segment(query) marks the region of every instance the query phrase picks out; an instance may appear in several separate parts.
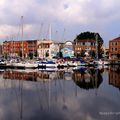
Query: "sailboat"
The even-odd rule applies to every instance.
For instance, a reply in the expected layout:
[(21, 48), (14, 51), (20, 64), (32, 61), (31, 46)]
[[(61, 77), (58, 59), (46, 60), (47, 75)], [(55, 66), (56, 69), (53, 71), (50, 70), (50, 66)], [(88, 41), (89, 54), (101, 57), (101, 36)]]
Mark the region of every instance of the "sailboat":
[[(14, 68), (37, 68), (38, 66), (39, 65), (35, 62), (33, 61), (27, 62), (29, 61), (19, 61), (21, 62), (16, 62), (12, 64)], [(23, 40), (23, 20), (23, 16), (21, 16), (21, 30), (22, 28), (21, 33), (21, 40)], [(24, 52), (23, 49), (24, 51), (23, 45), (23, 41), (22, 42), (22, 59), (24, 59)]]
[[(38, 63), (38, 67), (41, 68), (57, 68), (57, 66), (56, 62), (55, 62), (51, 59), (47, 59), (43, 60)], [(49, 40), (51, 40), (51, 25), (50, 23), (49, 30)], [(43, 42), (43, 41), (42, 40), (42, 42)]]

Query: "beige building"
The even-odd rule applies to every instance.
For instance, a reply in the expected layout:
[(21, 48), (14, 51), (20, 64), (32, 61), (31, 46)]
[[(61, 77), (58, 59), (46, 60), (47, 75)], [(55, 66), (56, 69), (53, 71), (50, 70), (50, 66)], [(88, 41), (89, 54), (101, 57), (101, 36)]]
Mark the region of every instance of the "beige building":
[(51, 58), (55, 56), (56, 56), (57, 52), (59, 52), (59, 44), (57, 43), (53, 43), (55, 42), (51, 40), (47, 40), (46, 39), (42, 40), (38, 40), (37, 43), (38, 47), (37, 51), (39, 59), (40, 58), (45, 58), (46, 57)]
[(50, 50), (49, 52), (50, 46), (53, 42), (54, 41), (44, 39), (42, 40), (38, 40), (37, 42), (38, 50), (37, 48), (38, 57), (40, 58), (44, 58), (48, 56), (49, 56), (49, 54)]

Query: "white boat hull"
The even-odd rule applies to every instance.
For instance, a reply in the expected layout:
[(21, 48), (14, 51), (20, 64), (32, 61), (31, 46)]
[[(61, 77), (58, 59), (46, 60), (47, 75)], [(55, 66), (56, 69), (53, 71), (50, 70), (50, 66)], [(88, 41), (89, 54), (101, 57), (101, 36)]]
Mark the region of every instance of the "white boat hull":
[(25, 68), (37, 68), (38, 66), (38, 64), (34, 63), (25, 63)]
[(46, 64), (42, 63), (44, 64), (40, 63), (38, 65), (39, 67), (52, 68), (56, 68), (57, 66), (57, 64)]

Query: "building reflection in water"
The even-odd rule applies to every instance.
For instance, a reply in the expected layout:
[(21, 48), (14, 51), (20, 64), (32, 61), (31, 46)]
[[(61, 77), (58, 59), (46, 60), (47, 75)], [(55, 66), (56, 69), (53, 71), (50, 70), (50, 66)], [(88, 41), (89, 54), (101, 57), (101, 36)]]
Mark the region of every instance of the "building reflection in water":
[[(105, 77), (102, 78), (103, 69), (96, 69), (90, 68), (84, 69), (83, 68), (78, 71), (60, 70), (53, 72), (44, 71), (36, 70), (38, 71), (30, 70), (32, 71), (24, 70), (8, 70), (2, 71), (1, 70), (0, 75), (3, 80), (1, 78), (0, 94), (1, 96), (0, 105), (2, 112), (2, 117), (6, 118), (3, 120), (9, 120), (10, 115), (12, 120), (17, 120), (19, 119), (24, 120), (28, 119), (32, 120), (35, 119), (39, 119), (43, 120), (45, 119), (54, 120), (52, 119), (62, 120), (67, 119), (65, 120), (74, 119), (79, 120), (81, 117), (86, 120), (90, 118), (91, 119), (96, 119), (96, 120), (100, 117), (97, 112), (101, 110), (108, 110), (113, 108), (114, 112), (115, 111), (117, 107), (116, 108), (117, 105), (119, 109), (119, 101), (118, 99), (119, 95), (114, 101), (114, 96), (108, 96), (110, 95), (108, 90), (107, 89), (108, 92), (101, 92), (101, 95), (94, 97), (87, 93), (91, 93), (98, 90), (98, 89), (101, 84), (101, 82), (104, 86), (104, 82), (102, 83), (103, 79), (107, 78)], [(90, 90), (91, 89), (95, 89), (92, 91), (87, 91), (86, 93), (86, 90)], [(117, 99), (118, 100), (117, 104), (114, 104), (114, 103)], [(33, 81), (31, 82), (27, 82), (28, 80)], [(81, 91), (81, 89), (79, 88), (86, 89)], [(113, 104), (111, 102), (112, 98), (113, 100)], [(80, 87), (80, 88), (76, 87), (76, 85)], [(72, 84), (75, 82), (77, 84)], [(86, 117), (87, 113), (89, 115)], [(113, 72), (112, 70), (109, 72)], [(114, 89), (112, 89), (113, 91), (114, 93)], [(77, 91), (77, 95), (76, 97), (76, 93)], [(89, 98), (89, 102), (88, 101)]]
[(112, 66), (111, 68), (110, 66), (109, 73), (109, 84), (117, 88), (119, 88), (120, 91), (120, 67), (118, 66)]
[(98, 69), (91, 68), (87, 69), (86, 68), (82, 68), (76, 71), (74, 71), (73, 78), (73, 79), (76, 84), (77, 85), (81, 88), (88, 90), (91, 89), (98, 88), (102, 82), (103, 80), (101, 73), (103, 72), (103, 68), (102, 70)]
[(63, 80), (61, 79), (66, 80), (70, 80), (72, 79), (72, 75), (71, 72), (68, 71), (63, 69), (64, 70), (58, 70), (54, 72), (46, 71), (45, 71), (35, 70), (37, 71), (31, 70), (32, 71), (28, 70), (11, 70), (1, 71), (1, 72), (0, 74), (3, 75), (3, 79), (18, 80), (33, 81), (41, 81), (56, 80), (60, 79)]
[(17, 80), (21, 80), (32, 81), (36, 81), (37, 75), (37, 73), (35, 72), (29, 71), (31, 72), (26, 72), (22, 70), (21, 71), (19, 70), (20, 71), (16, 70), (6, 70), (8, 71), (4, 71), (3, 78), (4, 79)]

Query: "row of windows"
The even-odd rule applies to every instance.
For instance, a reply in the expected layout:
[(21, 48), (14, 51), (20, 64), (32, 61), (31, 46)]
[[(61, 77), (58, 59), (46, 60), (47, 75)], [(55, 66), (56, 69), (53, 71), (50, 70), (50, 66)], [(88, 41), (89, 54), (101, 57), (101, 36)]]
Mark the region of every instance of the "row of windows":
[(112, 51), (117, 51), (119, 49), (116, 48), (112, 48)]
[(49, 48), (49, 45), (44, 45), (42, 46), (42, 45), (38, 47), (40, 48)]
[(111, 45), (117, 45), (117, 42), (112, 42)]
[(84, 45), (89, 46), (95, 46), (97, 44), (93, 42), (80, 42), (75, 44), (77, 45), (86, 46)]

